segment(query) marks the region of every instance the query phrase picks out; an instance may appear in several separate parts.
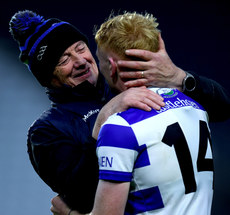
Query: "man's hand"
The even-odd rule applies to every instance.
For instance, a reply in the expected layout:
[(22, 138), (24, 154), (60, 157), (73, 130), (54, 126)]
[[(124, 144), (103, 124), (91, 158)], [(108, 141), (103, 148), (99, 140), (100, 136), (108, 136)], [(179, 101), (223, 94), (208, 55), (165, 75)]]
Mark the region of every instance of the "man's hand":
[(135, 57), (140, 59), (140, 61), (133, 61), (135, 60), (128, 61), (122, 60), (118, 61), (118, 65), (121, 72), (119, 74), (122, 79), (135, 79), (133, 80), (129, 80), (125, 83), (126, 87), (130, 87), (141, 86), (145, 85), (146, 86), (167, 87), (174, 88), (181, 90), (183, 78), (186, 76), (185, 72), (174, 64), (171, 60), (166, 51), (165, 46), (160, 34), (159, 35), (159, 48), (158, 52), (150, 52), (152, 51), (134, 49), (126, 50), (126, 55), (129, 56)]
[(81, 214), (76, 211), (70, 209), (65, 203), (59, 196), (54, 197), (51, 201), (51, 203), (52, 205), (50, 209), (53, 214), (54, 215), (83, 215), (85, 214)]
[(146, 111), (150, 111), (152, 108), (156, 110), (160, 110), (161, 107), (165, 105), (165, 104), (162, 97), (156, 93), (148, 89), (144, 86), (140, 87), (136, 87), (130, 88), (127, 90), (121, 93), (115, 97), (108, 104), (110, 103), (110, 110), (112, 114), (115, 113), (124, 111), (131, 107), (133, 107), (141, 109)]
[(106, 121), (109, 116), (115, 113), (121, 112), (126, 110), (131, 107), (133, 107), (141, 109), (146, 111), (150, 111), (152, 108), (156, 110), (158, 110), (165, 105), (161, 96), (143, 86), (144, 87), (139, 87), (131, 88), (121, 93), (112, 99), (103, 107), (99, 113), (96, 121), (94, 127), (92, 135), (96, 140), (102, 124)]

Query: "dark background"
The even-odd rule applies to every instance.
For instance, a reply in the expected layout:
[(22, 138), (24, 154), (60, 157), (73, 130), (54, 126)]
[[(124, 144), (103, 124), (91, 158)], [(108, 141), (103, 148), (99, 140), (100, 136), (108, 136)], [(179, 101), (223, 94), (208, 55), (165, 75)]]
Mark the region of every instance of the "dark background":
[[(108, 17), (112, 10), (116, 13), (126, 11), (148, 12), (157, 17), (168, 54), (176, 65), (186, 70), (191, 70), (217, 81), (230, 91), (229, 77), (230, 49), (230, 8), (227, 0), (205, 1), (176, 0), (128, 1), (123, 0), (111, 1), (70, 1), (66, 0), (60, 1), (17, 1), (4, 1), (0, 6), (0, 132), (0, 214), (5, 215), (50, 215), (50, 200), (55, 194), (40, 179), (35, 173), (30, 164), (26, 150), (26, 141), (27, 129), (36, 118), (49, 106), (49, 102), (42, 88), (18, 59), (19, 51), (17, 45), (8, 32), (8, 23), (12, 15), (19, 10), (30, 9), (47, 18), (55, 17), (70, 22), (75, 25), (89, 37), (91, 50), (95, 53), (95, 46), (93, 38), (93, 29), (95, 25), (99, 25)], [(225, 215), (230, 214), (230, 155), (230, 120), (219, 123), (211, 124), (213, 142), (215, 173), (215, 188), (212, 215)], [(219, 107), (217, 111), (221, 111), (226, 107)]]

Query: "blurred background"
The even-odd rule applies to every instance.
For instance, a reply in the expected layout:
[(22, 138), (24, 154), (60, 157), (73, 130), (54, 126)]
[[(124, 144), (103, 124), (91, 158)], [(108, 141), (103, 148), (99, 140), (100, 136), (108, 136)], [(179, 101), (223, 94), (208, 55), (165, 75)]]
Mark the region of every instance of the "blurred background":
[[(174, 63), (185, 70), (192, 70), (199, 74), (215, 80), (230, 91), (230, 73), (229, 69), (230, 57), (230, 9), (226, 0), (185, 0), (148, 0), (135, 1), (131, 0), (97, 1), (70, 0), (64, 1), (41, 0), (37, 1), (18, 1), (14, 0), (1, 2), (0, 11), (0, 215), (50, 215), (50, 200), (55, 194), (50, 189), (35, 173), (29, 161), (26, 144), (28, 128), (50, 104), (46, 96), (45, 91), (37, 82), (24, 65), (18, 59), (19, 51), (17, 43), (12, 38), (8, 31), (8, 23), (16, 11), (27, 9), (32, 10), (47, 18), (55, 17), (70, 22), (75, 25), (89, 37), (91, 50), (94, 55), (96, 49), (93, 37), (93, 30), (95, 25), (99, 26), (110, 14), (112, 10), (116, 13), (126, 11), (148, 12), (154, 14), (157, 18), (168, 53)], [(212, 215), (226, 215), (230, 213), (230, 120), (223, 122), (211, 124), (213, 140), (215, 175), (215, 188)], [(218, 112), (226, 107), (219, 107)]]

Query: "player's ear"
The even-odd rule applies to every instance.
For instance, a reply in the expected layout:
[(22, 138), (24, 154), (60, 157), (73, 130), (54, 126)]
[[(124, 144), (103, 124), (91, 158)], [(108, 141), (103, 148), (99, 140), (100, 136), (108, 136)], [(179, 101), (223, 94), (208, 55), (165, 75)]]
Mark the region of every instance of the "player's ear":
[(110, 68), (110, 75), (113, 79), (116, 78), (117, 80), (117, 64), (112, 57), (108, 57), (110, 58), (108, 59), (110, 63), (109, 70)]

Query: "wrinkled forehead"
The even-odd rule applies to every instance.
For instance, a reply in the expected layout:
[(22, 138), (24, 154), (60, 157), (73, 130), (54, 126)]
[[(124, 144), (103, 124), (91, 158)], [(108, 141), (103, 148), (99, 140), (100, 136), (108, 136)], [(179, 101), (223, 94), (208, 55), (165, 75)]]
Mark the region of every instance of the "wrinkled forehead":
[(64, 55), (72, 51), (77, 49), (78, 48), (82, 46), (87, 47), (88, 47), (86, 43), (84, 41), (80, 40), (78, 41), (77, 41), (71, 45), (66, 49), (62, 55)]

